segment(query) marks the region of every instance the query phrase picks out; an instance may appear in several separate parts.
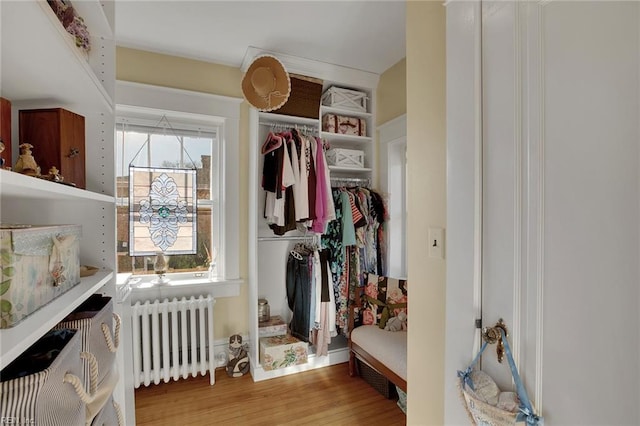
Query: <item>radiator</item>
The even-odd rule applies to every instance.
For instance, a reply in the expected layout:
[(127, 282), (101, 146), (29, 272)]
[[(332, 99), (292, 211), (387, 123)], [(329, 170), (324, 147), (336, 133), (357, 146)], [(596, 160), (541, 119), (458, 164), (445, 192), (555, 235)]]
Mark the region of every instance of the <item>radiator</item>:
[(157, 384), (191, 376), (204, 375), (209, 372), (211, 386), (215, 381), (215, 371), (213, 321), (213, 307), (215, 300), (210, 296), (201, 296), (197, 298), (192, 297), (172, 300), (137, 302), (132, 306), (132, 325), (134, 384), (136, 389), (142, 384), (147, 387), (152, 383)]

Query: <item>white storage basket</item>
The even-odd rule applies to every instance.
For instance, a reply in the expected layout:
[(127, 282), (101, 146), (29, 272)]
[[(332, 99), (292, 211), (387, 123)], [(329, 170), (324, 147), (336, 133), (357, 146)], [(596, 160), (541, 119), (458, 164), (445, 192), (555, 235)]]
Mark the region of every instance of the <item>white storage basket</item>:
[[(90, 297), (57, 325), (55, 329), (69, 329), (78, 330), (81, 338), (81, 350), (92, 353), (95, 357), (99, 366), (98, 384), (102, 383), (105, 377), (110, 373), (115, 361), (116, 352), (119, 345), (119, 337), (121, 321), (118, 315), (113, 312), (113, 301), (111, 297), (95, 294)], [(85, 388), (89, 390), (89, 376), (88, 366), (85, 366)]]
[[(86, 402), (92, 397), (87, 394), (81, 383), (82, 358), (90, 360), (90, 354), (80, 352), (81, 343), (80, 334), (73, 330), (52, 330), (41, 338), (18, 358), (2, 370), (2, 381), (0, 385), (0, 411), (3, 419), (15, 424), (32, 424), (40, 426), (85, 425)], [(95, 369), (95, 358), (91, 363)]]
[(354, 90), (332, 86), (322, 95), (322, 105), (360, 112), (368, 112), (368, 107), (367, 103), (368, 99), (366, 93)]
[(358, 150), (347, 149), (339, 148), (331, 148), (327, 153), (327, 160), (330, 165), (335, 166), (355, 168), (364, 168), (364, 158), (365, 156), (364, 151)]

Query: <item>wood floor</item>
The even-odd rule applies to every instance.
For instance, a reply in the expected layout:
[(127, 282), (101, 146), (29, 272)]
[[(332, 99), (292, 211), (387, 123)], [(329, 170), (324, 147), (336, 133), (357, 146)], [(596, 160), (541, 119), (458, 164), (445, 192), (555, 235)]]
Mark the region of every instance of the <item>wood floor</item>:
[(348, 364), (339, 364), (333, 366), (279, 378), (254, 383), (248, 374), (240, 378), (229, 378), (223, 369), (216, 370), (216, 384), (210, 387), (208, 376), (142, 387), (136, 391), (136, 421), (138, 426), (245, 425), (405, 425), (406, 417), (393, 400), (386, 399), (360, 377), (348, 377)]

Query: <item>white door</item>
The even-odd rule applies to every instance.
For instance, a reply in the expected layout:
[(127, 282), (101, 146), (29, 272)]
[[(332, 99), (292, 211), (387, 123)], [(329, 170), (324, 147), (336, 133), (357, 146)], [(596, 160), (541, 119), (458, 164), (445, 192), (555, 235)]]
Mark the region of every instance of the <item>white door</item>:
[[(473, 349), (473, 320), (480, 305), (483, 325), (490, 326), (502, 317), (510, 331), (510, 343), (530, 398), (549, 424), (594, 425), (640, 424), (640, 290), (640, 201), (639, 190), (640, 166), (639, 4), (635, 2), (449, 2), (447, 8), (448, 162), (447, 369), (446, 420), (449, 425), (467, 422), (455, 388), (454, 372), (469, 362)], [(512, 390), (509, 367), (497, 363), (493, 346), (482, 359), (482, 367), (496, 378), (501, 389)]]

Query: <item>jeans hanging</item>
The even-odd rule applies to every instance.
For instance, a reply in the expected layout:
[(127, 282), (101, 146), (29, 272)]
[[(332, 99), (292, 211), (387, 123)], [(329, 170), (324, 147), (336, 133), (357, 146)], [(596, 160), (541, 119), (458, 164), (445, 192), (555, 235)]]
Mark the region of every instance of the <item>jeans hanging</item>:
[(286, 284), (288, 305), (293, 313), (290, 325), (291, 334), (295, 337), (305, 342), (309, 342), (310, 326), (311, 280), (312, 266), (312, 256), (295, 252), (291, 252), (288, 258), (287, 265)]

